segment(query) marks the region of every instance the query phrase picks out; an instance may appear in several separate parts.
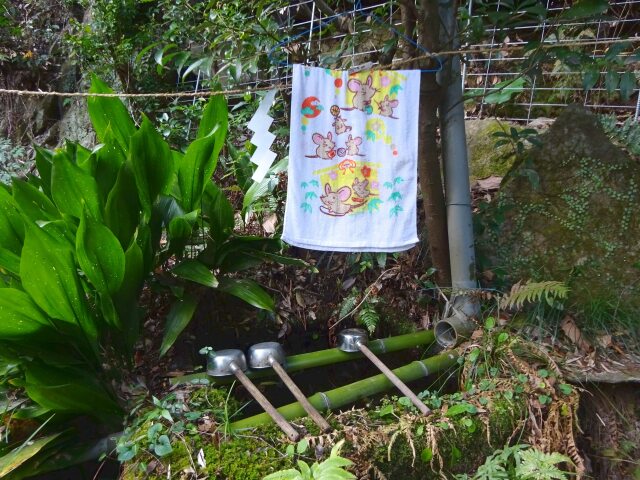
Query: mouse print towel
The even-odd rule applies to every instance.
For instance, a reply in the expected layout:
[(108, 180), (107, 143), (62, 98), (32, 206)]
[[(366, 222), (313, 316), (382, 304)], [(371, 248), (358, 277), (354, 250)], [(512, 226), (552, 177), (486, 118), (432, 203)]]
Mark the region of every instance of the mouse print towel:
[(298, 65), (293, 66), (288, 186), (283, 235), (283, 240), (292, 245), (310, 249), (348, 252), (367, 251), (392, 252), (406, 250), (418, 241), (416, 229), (417, 151), (419, 89), (420, 71), (366, 71), (355, 73)]

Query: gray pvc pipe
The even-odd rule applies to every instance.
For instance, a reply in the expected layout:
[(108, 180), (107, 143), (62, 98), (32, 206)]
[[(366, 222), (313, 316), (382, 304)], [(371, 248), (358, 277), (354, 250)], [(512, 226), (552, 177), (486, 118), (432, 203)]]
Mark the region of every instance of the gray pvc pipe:
[[(474, 297), (464, 292), (477, 288), (475, 273), (475, 257), (468, 161), (465, 128), (465, 119), (459, 56), (451, 56), (439, 80), (445, 84), (440, 110), (442, 144), (445, 178), (447, 220), (453, 293), (452, 308), (453, 314), (439, 322), (435, 329), (436, 340), (443, 346), (454, 346), (473, 331), (474, 325), (471, 319), (479, 314), (479, 303)], [(452, 2), (448, 2), (441, 7), (440, 11), (444, 41), (447, 46), (456, 47), (456, 21)]]

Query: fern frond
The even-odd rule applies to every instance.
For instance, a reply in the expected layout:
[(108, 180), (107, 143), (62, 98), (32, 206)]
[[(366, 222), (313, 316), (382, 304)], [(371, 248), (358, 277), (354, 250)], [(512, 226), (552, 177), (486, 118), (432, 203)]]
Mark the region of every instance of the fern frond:
[(354, 289), (342, 302), (340, 306), (339, 315), (339, 319), (345, 318), (351, 314), (357, 303), (359, 295), (358, 291)]
[(555, 281), (534, 282), (528, 281), (522, 285), (520, 282), (514, 284), (509, 294), (503, 298), (501, 304), (502, 308), (514, 308), (521, 309), (526, 303), (536, 303), (542, 300), (546, 301), (549, 305), (553, 305), (555, 301), (567, 298), (569, 289), (563, 282)]
[(545, 453), (533, 448), (520, 452), (521, 463), (517, 466), (515, 471), (517, 478), (525, 480), (564, 480), (568, 478), (566, 473), (558, 468), (556, 464), (563, 463), (570, 463), (571, 461), (568, 457), (557, 452), (549, 453)]
[(357, 323), (363, 326), (368, 330), (370, 334), (373, 334), (380, 319), (380, 317), (374, 306), (371, 302), (367, 301), (361, 307), (357, 315)]

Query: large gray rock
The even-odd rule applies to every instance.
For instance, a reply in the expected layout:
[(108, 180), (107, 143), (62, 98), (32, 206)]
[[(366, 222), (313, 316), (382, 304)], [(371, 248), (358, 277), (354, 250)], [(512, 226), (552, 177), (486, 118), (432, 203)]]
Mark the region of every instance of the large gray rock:
[(638, 219), (640, 174), (639, 162), (611, 143), (602, 129), (596, 117), (579, 107), (571, 107), (566, 109), (542, 138), (543, 147), (533, 149), (511, 169), (503, 181), (498, 197), (481, 216), (481, 230), (478, 237), (478, 256), (484, 266), (503, 273), (512, 281), (527, 279), (565, 281), (571, 288), (570, 302), (585, 312), (594, 311), (616, 313), (640, 312), (640, 223)]

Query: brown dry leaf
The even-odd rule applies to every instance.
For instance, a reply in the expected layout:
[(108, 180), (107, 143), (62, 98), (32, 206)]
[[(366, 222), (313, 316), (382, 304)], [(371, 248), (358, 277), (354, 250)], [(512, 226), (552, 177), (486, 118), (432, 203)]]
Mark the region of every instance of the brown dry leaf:
[(605, 349), (610, 347), (612, 343), (612, 336), (608, 334), (606, 334), (598, 336), (597, 341), (600, 346)]
[(590, 343), (585, 339), (572, 316), (565, 316), (560, 325), (562, 330), (565, 334), (581, 351), (586, 352), (591, 351), (592, 347)]
[(263, 221), (262, 226), (264, 230), (267, 234), (271, 234), (275, 233), (277, 222), (277, 214), (273, 213), (270, 215)]
[(300, 291), (296, 291), (295, 294), (296, 301), (298, 305), (302, 308), (306, 308), (306, 304), (303, 296)]

